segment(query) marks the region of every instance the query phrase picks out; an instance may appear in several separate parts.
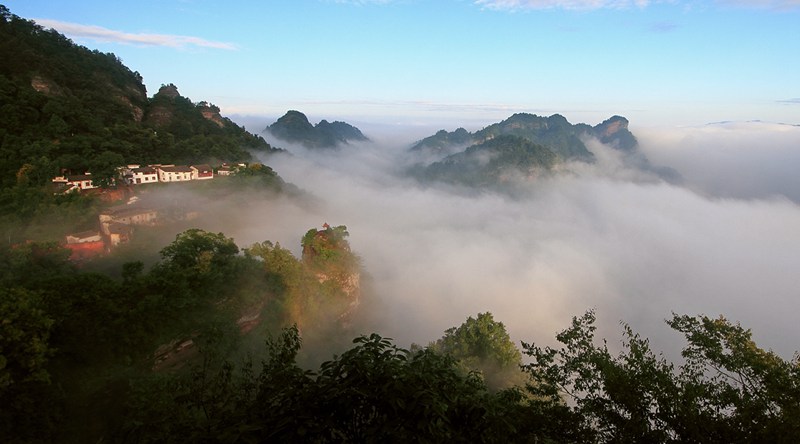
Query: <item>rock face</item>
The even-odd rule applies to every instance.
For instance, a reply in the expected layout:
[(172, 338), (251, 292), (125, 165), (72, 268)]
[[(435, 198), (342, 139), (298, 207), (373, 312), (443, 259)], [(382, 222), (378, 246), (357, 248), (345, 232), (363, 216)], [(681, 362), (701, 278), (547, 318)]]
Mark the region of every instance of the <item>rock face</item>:
[(338, 304), (341, 311), (340, 318), (347, 317), (358, 307), (360, 298), (360, 272), (358, 258), (351, 252), (349, 244), (346, 239), (349, 235), (345, 226), (330, 227), (326, 222), (321, 230), (311, 228), (302, 239), (302, 260), (321, 284), (333, 284), (328, 286), (335, 293), (339, 293), (341, 297), (341, 304)]
[(364, 141), (368, 140), (359, 129), (344, 122), (337, 121), (331, 122), (323, 120), (316, 125), (312, 125), (304, 114), (298, 111), (291, 110), (264, 130), (277, 138), (292, 143), (298, 143), (308, 148), (334, 148), (352, 141)]
[(619, 116), (614, 116), (592, 128), (592, 134), (601, 142), (623, 151), (630, 152), (636, 150), (638, 146), (638, 142), (634, 135), (628, 129), (629, 122), (626, 118)]
[(203, 117), (208, 120), (214, 123), (219, 127), (223, 127), (225, 123), (220, 113), (220, 109), (216, 106), (212, 104), (205, 102), (200, 102), (197, 107), (200, 111)]

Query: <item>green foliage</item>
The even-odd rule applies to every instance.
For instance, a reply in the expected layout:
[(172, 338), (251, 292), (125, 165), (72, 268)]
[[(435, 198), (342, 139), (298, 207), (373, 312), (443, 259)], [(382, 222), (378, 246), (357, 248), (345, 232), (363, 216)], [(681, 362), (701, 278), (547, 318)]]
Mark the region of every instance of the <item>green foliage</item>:
[(349, 245), (346, 239), (349, 235), (346, 226), (342, 225), (335, 227), (331, 227), (326, 224), (323, 230), (311, 229), (306, 232), (302, 239), (301, 244), (303, 248), (303, 260), (315, 266), (323, 267), (327, 264), (334, 263), (342, 263), (351, 255)]
[(435, 153), (445, 152), (450, 148), (469, 145), (473, 142), (472, 134), (463, 128), (459, 128), (452, 132), (448, 132), (444, 130), (440, 130), (434, 135), (421, 140), (414, 144), (410, 150), (415, 151), (429, 150)]
[(0, 288), (0, 397), (13, 385), (37, 382), (49, 382), (50, 377), (46, 369), (47, 360), (52, 353), (48, 343), (53, 320), (47, 316), (41, 305), (41, 299), (38, 295), (23, 288)]
[[(539, 410), (562, 409), (562, 417), (571, 418), (571, 427), (594, 440), (605, 442), (794, 442), (800, 439), (800, 425), (796, 420), (800, 403), (800, 373), (798, 360), (787, 362), (772, 353), (758, 348), (750, 339), (750, 332), (721, 318), (674, 316), (667, 324), (685, 335), (689, 343), (683, 352), (685, 362), (676, 374), (673, 364), (653, 354), (647, 342), (625, 325), (624, 350), (615, 358), (606, 347), (594, 345), (594, 312), (587, 312), (584, 316), (574, 319), (571, 327), (556, 336), (565, 347), (559, 349), (523, 344), (524, 350), (534, 361), (525, 367), (535, 383), (528, 388), (535, 396), (532, 402)], [(569, 413), (563, 411), (561, 396), (568, 396), (574, 405)]]
[(520, 370), (522, 364), (520, 351), (511, 340), (502, 322), (494, 321), (492, 313), (479, 313), (476, 318), (470, 317), (460, 326), (447, 329), (443, 337), (430, 345), (431, 350), (448, 355), (457, 360), (461, 366), (469, 371), (476, 371), (482, 374), (488, 386), (493, 389), (509, 388), (514, 385), (522, 385), (526, 382)]
[[(0, 224), (5, 231), (38, 224), (49, 217), (35, 218), (36, 214), (61, 203), (53, 200), (49, 182), (57, 173), (81, 174), (90, 171), (98, 184), (109, 187), (116, 175), (116, 167), (127, 164), (196, 164), (201, 162), (244, 161), (251, 159), (251, 151), (275, 152), (263, 138), (249, 133), (231, 121), (218, 115), (218, 108), (203, 102), (196, 104), (178, 94), (157, 94), (149, 100), (140, 75), (123, 65), (115, 55), (91, 50), (75, 44), (63, 35), (16, 16), (4, 8), (0, 23), (0, 113)], [(263, 181), (279, 191), (282, 181), (275, 175)], [(32, 239), (18, 229), (11, 236), (22, 236), (22, 240)], [(50, 239), (65, 235), (63, 231)]]
[(232, 238), (227, 238), (221, 233), (211, 233), (198, 229), (191, 229), (177, 235), (175, 241), (161, 251), (165, 266), (175, 268), (184, 271), (189, 271), (194, 275), (212, 272), (219, 273), (225, 271), (225, 267), (239, 251)]
[(268, 242), (254, 245), (244, 253), (248, 256), (257, 257), (262, 261), (266, 280), (280, 301), (286, 322), (321, 330), (336, 324), (338, 320), (358, 297), (358, 279), (360, 272), (358, 259), (350, 250), (346, 238), (349, 234), (344, 225), (336, 227), (327, 227), (323, 230), (310, 229), (300, 242), (303, 247), (303, 258), (299, 261), (286, 249)]
[(559, 160), (557, 155), (542, 145), (538, 145), (518, 136), (502, 135), (471, 146), (464, 151), (448, 156), (441, 161), (436, 162), (417, 172), (418, 177), (427, 180), (433, 180), (469, 186), (490, 187), (513, 182), (518, 179), (525, 179), (543, 174), (552, 169)]
[(267, 340), (267, 357), (256, 374), (250, 361), (245, 362), (237, 373), (229, 363), (218, 366), (214, 374), (197, 371), (170, 388), (174, 400), (166, 421), (151, 412), (153, 403), (136, 404), (132, 410), (134, 417), (124, 435), (132, 442), (169, 441), (183, 439), (192, 441), (301, 442), (506, 442), (519, 438), (507, 418), (521, 408), (510, 393), (491, 395), (480, 380), (472, 374), (465, 375), (456, 368), (453, 359), (428, 351), (409, 352), (392, 345), (391, 341), (375, 334), (356, 338), (353, 347), (340, 356), (321, 364), (317, 372), (303, 371), (295, 362), (301, 343), (297, 328), (288, 328), (277, 338)]
[[(522, 362), (503, 325), (486, 312), (469, 318), (426, 349), (407, 351), (377, 334), (357, 337), (349, 348), (330, 359), (305, 369), (297, 361), (308, 348), (314, 330), (341, 315), (342, 303), (322, 304), (333, 293), (319, 277), (321, 271), (267, 240), (240, 253), (232, 238), (195, 229), (184, 232), (162, 250), (162, 261), (147, 270), (141, 261), (124, 264), (119, 280), (75, 268), (67, 261), (68, 251), (53, 243), (30, 243), (0, 250), (0, 427), (7, 442), (100, 442), (374, 442), (797, 442), (800, 438), (800, 360), (787, 361), (753, 343), (750, 331), (724, 319), (673, 315), (667, 323), (686, 338), (682, 364), (675, 365), (650, 350), (649, 342), (623, 324), (622, 350), (616, 354), (595, 338), (595, 314), (589, 311), (556, 336), (561, 347), (543, 347), (523, 343), (529, 382), (524, 389), (507, 387), (508, 379), (491, 380), (490, 370), (514, 370)], [(233, 358), (246, 339), (237, 319), (255, 311), (271, 322), (261, 332), (301, 318), (303, 322), (266, 341), (263, 360)], [(303, 246), (346, 249), (346, 226), (308, 231)], [(171, 372), (155, 368), (155, 350), (166, 344), (192, 343), (186, 354), (172, 357)], [(303, 348), (299, 331), (307, 338)]]

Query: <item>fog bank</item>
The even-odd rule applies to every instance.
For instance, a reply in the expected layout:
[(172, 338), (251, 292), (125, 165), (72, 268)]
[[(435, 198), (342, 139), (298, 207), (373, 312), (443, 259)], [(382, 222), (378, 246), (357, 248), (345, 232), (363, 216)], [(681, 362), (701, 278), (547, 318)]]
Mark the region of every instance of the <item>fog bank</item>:
[[(773, 173), (781, 158), (792, 164), (798, 153), (769, 127), (757, 137), (746, 127), (743, 134), (765, 141), (761, 153), (771, 153), (772, 159), (734, 150), (735, 157), (724, 160), (725, 145), (717, 144), (714, 131), (655, 132), (638, 137), (652, 163), (675, 167), (686, 179), (686, 186), (670, 185), (651, 175), (624, 168), (614, 152), (601, 150), (598, 165), (569, 168), (570, 172), (529, 183), (529, 194), (518, 199), (490, 193), (472, 196), (439, 187), (423, 187), (396, 174), (404, 165), (409, 139), (352, 145), (338, 151), (308, 152), (298, 147), (289, 147), (294, 155), (269, 158), (268, 163), (284, 178), (320, 198), (309, 206), (288, 200), (261, 203), (237, 209), (235, 218), (243, 222), (220, 229), (242, 245), (271, 238), (299, 254), (299, 239), (305, 229), (325, 223), (348, 225), (352, 249), (362, 257), (365, 269), (373, 277), (379, 309), (369, 315), (370, 327), (406, 346), (412, 342), (424, 344), (441, 336), (444, 330), (487, 310), (506, 325), (513, 339), (552, 344), (555, 333), (566, 327), (571, 317), (596, 308), (600, 334), (614, 344), (620, 336), (619, 320), (652, 339), (655, 348), (669, 347), (682, 339), (662, 322), (673, 313), (722, 315), (752, 329), (757, 343), (789, 357), (796, 350), (800, 327), (795, 320), (800, 263), (800, 206), (790, 200), (794, 178)], [(702, 164), (713, 174), (702, 176)], [(754, 171), (741, 170), (746, 163)]]

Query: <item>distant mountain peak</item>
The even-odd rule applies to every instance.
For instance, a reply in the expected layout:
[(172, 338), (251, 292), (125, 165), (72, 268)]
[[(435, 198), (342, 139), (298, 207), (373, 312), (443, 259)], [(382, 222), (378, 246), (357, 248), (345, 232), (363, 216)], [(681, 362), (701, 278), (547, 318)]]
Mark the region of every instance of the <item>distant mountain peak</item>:
[(365, 141), (369, 139), (357, 128), (344, 122), (338, 121), (330, 122), (324, 119), (315, 125), (311, 124), (304, 113), (294, 110), (289, 111), (264, 130), (279, 139), (293, 143), (299, 143), (309, 148), (333, 148), (354, 141)]
[(638, 145), (636, 139), (628, 129), (628, 120), (624, 117), (616, 115), (593, 127), (585, 124), (572, 124), (561, 113), (544, 116), (524, 112), (514, 114), (504, 120), (472, 133), (460, 128), (453, 132), (441, 130), (434, 135), (421, 140), (412, 146), (411, 151), (426, 151), (436, 154), (446, 154), (452, 152), (452, 148), (476, 144), (503, 135), (514, 135), (546, 147), (565, 160), (593, 161), (594, 155), (586, 146), (583, 139), (587, 136), (595, 137), (605, 144), (624, 151), (634, 151)]

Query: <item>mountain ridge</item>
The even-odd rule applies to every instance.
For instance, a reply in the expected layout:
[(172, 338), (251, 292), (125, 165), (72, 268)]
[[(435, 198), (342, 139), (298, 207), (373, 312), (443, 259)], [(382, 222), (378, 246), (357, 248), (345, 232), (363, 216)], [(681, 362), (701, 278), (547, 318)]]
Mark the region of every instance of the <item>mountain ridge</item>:
[(356, 127), (341, 121), (330, 122), (324, 119), (315, 125), (311, 124), (305, 114), (296, 110), (289, 110), (275, 122), (264, 129), (264, 131), (281, 140), (291, 143), (298, 143), (308, 148), (335, 148), (353, 141), (368, 141), (369, 139)]
[(506, 119), (469, 134), (463, 127), (451, 132), (442, 129), (433, 135), (416, 142), (409, 150), (414, 151), (426, 151), (434, 153), (442, 153), (455, 146), (479, 144), (499, 135), (515, 135), (546, 147), (565, 160), (593, 161), (594, 155), (586, 146), (582, 139), (587, 136), (596, 138), (605, 144), (626, 152), (635, 151), (638, 146), (638, 142), (635, 137), (628, 129), (628, 120), (621, 116), (616, 115), (593, 127), (584, 123), (572, 124), (563, 116), (557, 113), (547, 117), (526, 113), (516, 113)]

